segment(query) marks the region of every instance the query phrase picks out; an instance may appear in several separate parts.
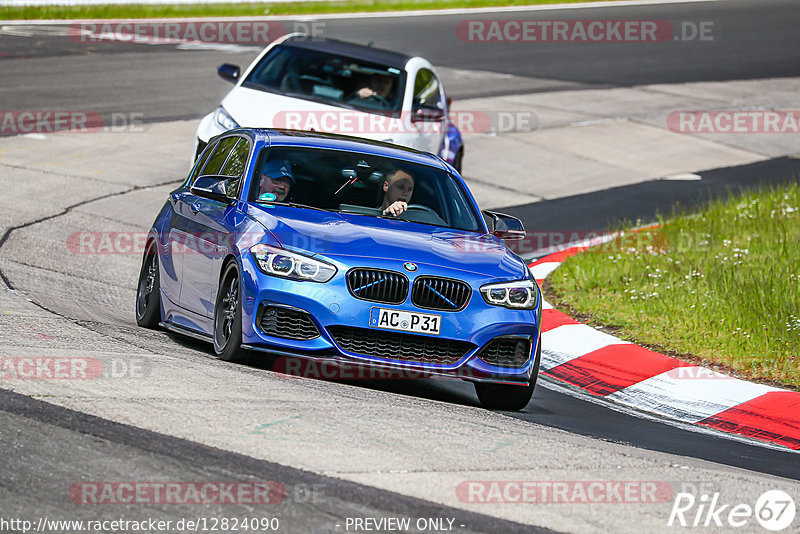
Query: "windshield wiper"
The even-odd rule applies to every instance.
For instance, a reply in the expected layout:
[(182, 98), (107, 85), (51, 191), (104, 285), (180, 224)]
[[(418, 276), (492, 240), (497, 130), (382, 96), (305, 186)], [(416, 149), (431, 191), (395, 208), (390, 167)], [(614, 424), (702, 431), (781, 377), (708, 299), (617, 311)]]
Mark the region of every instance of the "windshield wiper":
[(273, 205), (277, 205), (301, 208), (311, 209), (321, 211), (332, 212), (336, 210), (332, 210), (295, 202), (270, 201), (268, 202), (256, 202), (260, 204)]

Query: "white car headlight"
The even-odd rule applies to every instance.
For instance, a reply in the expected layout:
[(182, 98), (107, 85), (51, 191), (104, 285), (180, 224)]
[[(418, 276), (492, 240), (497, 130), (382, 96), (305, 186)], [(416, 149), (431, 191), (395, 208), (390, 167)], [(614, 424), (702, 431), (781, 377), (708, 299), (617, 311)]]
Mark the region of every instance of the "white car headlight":
[(337, 271), (335, 266), (300, 254), (263, 244), (257, 244), (250, 249), (260, 269), (267, 274), (284, 278), (303, 281), (328, 282)]
[(483, 285), (480, 289), (480, 291), (485, 301), (489, 304), (514, 309), (532, 309), (537, 306), (539, 290), (537, 284), (532, 280), (522, 280), (517, 281)]
[(217, 124), (221, 127), (226, 130), (234, 129), (239, 127), (239, 125), (221, 105), (215, 110), (214, 117)]

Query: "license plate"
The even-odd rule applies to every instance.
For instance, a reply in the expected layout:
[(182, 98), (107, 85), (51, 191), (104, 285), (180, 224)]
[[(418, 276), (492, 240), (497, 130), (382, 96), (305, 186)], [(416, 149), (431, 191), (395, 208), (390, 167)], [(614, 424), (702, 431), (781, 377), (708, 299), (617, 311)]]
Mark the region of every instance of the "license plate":
[(377, 328), (437, 335), (440, 333), (441, 321), (441, 316), (437, 315), (372, 307), (370, 317), (370, 326)]

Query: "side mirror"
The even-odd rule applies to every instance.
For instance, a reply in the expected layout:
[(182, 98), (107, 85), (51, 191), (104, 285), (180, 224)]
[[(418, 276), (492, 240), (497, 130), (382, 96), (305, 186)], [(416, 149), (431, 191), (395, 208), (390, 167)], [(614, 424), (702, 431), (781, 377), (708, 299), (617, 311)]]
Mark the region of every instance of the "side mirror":
[(232, 177), (215, 175), (205, 175), (197, 178), (194, 183), (190, 188), (191, 192), (198, 196), (218, 201), (230, 205), (236, 201), (228, 195), (226, 185)]
[(444, 117), (444, 112), (436, 108), (416, 107), (410, 118), (412, 123), (423, 122), (440, 122)]
[(482, 212), (491, 218), (493, 222), (492, 234), (501, 239), (521, 239), (525, 237), (526, 233), (522, 223), (518, 218), (497, 212), (487, 211)]
[(238, 81), (241, 71), (240, 67), (236, 65), (226, 63), (218, 66), (218, 75), (225, 80), (234, 83)]

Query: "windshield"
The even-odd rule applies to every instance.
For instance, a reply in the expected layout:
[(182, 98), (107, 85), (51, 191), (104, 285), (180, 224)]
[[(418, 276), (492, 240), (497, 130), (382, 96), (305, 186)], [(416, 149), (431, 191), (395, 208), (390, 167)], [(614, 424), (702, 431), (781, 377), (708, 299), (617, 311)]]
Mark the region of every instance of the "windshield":
[(250, 87), (261, 88), (346, 107), (353, 107), (364, 111), (380, 113), (401, 111), (405, 76), (399, 69), (334, 54), (286, 46), (275, 46), (258, 64), (248, 76), (243, 84)]
[[(248, 201), (266, 204), (292, 204), (319, 209), (376, 217), (386, 217), (449, 228), (471, 231), (483, 231), (476, 209), (459, 182), (443, 169), (396, 159), (352, 152), (317, 148), (273, 147), (262, 150), (248, 196)], [(392, 195), (397, 195), (408, 204), (408, 209), (395, 217), (384, 215), (384, 208), (393, 201)]]

